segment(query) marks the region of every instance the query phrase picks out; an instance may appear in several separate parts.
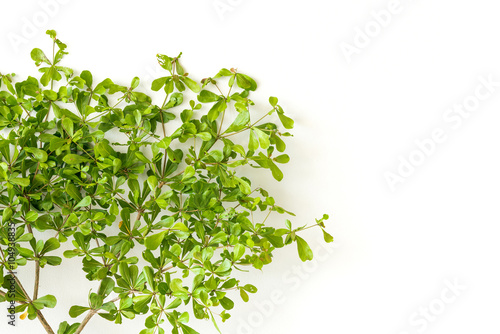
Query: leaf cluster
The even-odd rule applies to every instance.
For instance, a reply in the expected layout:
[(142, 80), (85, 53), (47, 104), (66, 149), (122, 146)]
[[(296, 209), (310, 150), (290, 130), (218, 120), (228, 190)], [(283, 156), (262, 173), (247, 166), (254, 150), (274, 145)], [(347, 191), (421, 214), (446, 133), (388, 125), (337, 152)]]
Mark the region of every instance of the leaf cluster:
[[(0, 285), (0, 301), (7, 300), (10, 279), (19, 266), (34, 262), (37, 269), (61, 265), (63, 259), (55, 252), (63, 243), (70, 242), (74, 246), (62, 254), (69, 261), (80, 260), (87, 280), (99, 282), (98, 288), (88, 294), (87, 302), (70, 307), (69, 315), (74, 318), (86, 313), (86, 320), (72, 324), (64, 322), (59, 325), (58, 334), (80, 333), (88, 320), (95, 314), (118, 324), (137, 315), (148, 314), (141, 334), (165, 332), (163, 323), (168, 322), (173, 333), (199, 333), (188, 325), (190, 314), (199, 319), (211, 319), (216, 327), (215, 316), (227, 321), (234, 306), (232, 291), (236, 291), (245, 302), (257, 289), (254, 285), (242, 283), (232, 276), (233, 270), (261, 269), (272, 261), (274, 251), (295, 242), (302, 262), (313, 258), (311, 248), (297, 232), (313, 226), (320, 226), (328, 243), (334, 240), (324, 229), (325, 215), (313, 225), (293, 229), (289, 219), (281, 229), (265, 224), (271, 213), (295, 215), (277, 204), (273, 197), (242, 171), (243, 165), (266, 170), (279, 182), (284, 178), (279, 165), (289, 162), (285, 142), (294, 123), (274, 97), (270, 97), (266, 114), (257, 118), (250, 95), (258, 88), (255, 79), (234, 69), (222, 69), (215, 75), (198, 82), (191, 78), (180, 63), (181, 53), (176, 57), (157, 55), (159, 65), (166, 70), (166, 75), (153, 81), (151, 89), (163, 95), (164, 103), (154, 105), (152, 97), (138, 90), (140, 79), (134, 77), (128, 86), (108, 79), (96, 83), (90, 70), (74, 75), (73, 69), (59, 65), (66, 54), (66, 45), (59, 40), (54, 31), (48, 31), (54, 50), (51, 60), (40, 48), (33, 49), (31, 56), (42, 75), (15, 82), (13, 74), (0, 75), (0, 189)], [(51, 295), (39, 297), (37, 283), (32, 297), (18, 281), (13, 299), (18, 302), (16, 312), (26, 312), (30, 319), (39, 318), (48, 334), (54, 331), (42, 321), (41, 309), (56, 307), (56, 297)], [(8, 246), (13, 242), (15, 246), (15, 260), (9, 259)], [(135, 247), (140, 248), (141, 259), (131, 254)], [(276, 114), (280, 124), (269, 121)], [(237, 114), (229, 123), (230, 112)], [(254, 219), (261, 211), (263, 218)]]

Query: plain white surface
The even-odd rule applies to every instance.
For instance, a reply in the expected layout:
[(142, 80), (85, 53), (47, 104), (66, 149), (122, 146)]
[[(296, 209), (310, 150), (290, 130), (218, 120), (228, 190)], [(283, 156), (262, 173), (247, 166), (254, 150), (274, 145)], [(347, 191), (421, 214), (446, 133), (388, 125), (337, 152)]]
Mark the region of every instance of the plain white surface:
[[(94, 74), (128, 84), (134, 76), (151, 79), (161, 75), (155, 63), (155, 53), (175, 55), (182, 50), (184, 67), (197, 79), (214, 75), (222, 67), (235, 67), (255, 78), (259, 86), (254, 99), (264, 101), (271, 95), (278, 96), (282, 105), (296, 121), (295, 135), (288, 145), (292, 162), (284, 168), (285, 178), (280, 184), (268, 177), (262, 180), (283, 206), (296, 212), (295, 224), (314, 222), (314, 218), (329, 213), (328, 229), (336, 239), (334, 251), (321, 249), (320, 230), (312, 230), (304, 235), (322, 258), (304, 268), (292, 246), (276, 253), (275, 262), (263, 271), (241, 277), (256, 284), (260, 291), (246, 303), (238, 302), (229, 321), (219, 326), (223, 333), (372, 333), (376, 334), (451, 333), (491, 333), (499, 331), (500, 298), (498, 259), (500, 164), (498, 145), (500, 138), (499, 126), (500, 86), (456, 128), (443, 118), (448, 109), (473, 97), (482, 77), (500, 81), (500, 61), (498, 5), (490, 0), (462, 1), (400, 0), (398, 13), (375, 35), (374, 14), (396, 5), (388, 1), (293, 1), (194, 0), (190, 1), (59, 1), (57, 7), (43, 6), (50, 1), (23, 1), (2, 4), (0, 51), (0, 72), (16, 72), (23, 77), (36, 71), (28, 53), (33, 47), (49, 48), (50, 43), (43, 31), (54, 28), (70, 50), (64, 64), (79, 71), (89, 68)], [(42, 269), (41, 294), (51, 293), (59, 297), (56, 309), (43, 312), (54, 328), (61, 320), (80, 321), (84, 318), (70, 319), (66, 310), (73, 304), (85, 305), (88, 290), (96, 287), (86, 281), (77, 261), (66, 261), (58, 268)], [(436, 128), (444, 130), (447, 139), (392, 192), (383, 174), (397, 171), (400, 156), (407, 159), (417, 148), (415, 141), (430, 138)], [(118, 326), (94, 316), (85, 333), (138, 333), (143, 327), (143, 317)], [(372, 28), (373, 36), (348, 62), (340, 46), (354, 43), (359, 29)], [(5, 318), (0, 323), (1, 333), (43, 333), (38, 321), (21, 320), (15, 329), (7, 327)], [(201, 334), (217, 333), (209, 322), (191, 322)], [(23, 26), (35, 20), (40, 27), (30, 37), (23, 33)], [(26, 39), (16, 47), (10, 40), (15, 34)], [(29, 282), (33, 268), (27, 267), (22, 274)], [(281, 224), (281, 217), (275, 216), (274, 224)], [(44, 7), (51, 13), (43, 18)]]

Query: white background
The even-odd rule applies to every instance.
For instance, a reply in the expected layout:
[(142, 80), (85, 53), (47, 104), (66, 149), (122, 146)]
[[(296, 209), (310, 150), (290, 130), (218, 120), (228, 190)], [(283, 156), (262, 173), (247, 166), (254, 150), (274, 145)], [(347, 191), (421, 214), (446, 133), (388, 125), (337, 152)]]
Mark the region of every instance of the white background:
[[(162, 75), (154, 60), (157, 52), (175, 56), (182, 50), (182, 63), (195, 80), (214, 75), (221, 67), (234, 67), (256, 79), (259, 88), (254, 95), (256, 101), (264, 103), (270, 95), (279, 97), (281, 106), (296, 120), (295, 136), (288, 142), (291, 163), (283, 168), (286, 177), (279, 184), (266, 175), (261, 180), (281, 204), (296, 213), (294, 224), (314, 223), (314, 218), (330, 213), (327, 228), (337, 240), (329, 252), (322, 247), (320, 230), (312, 229), (303, 235), (322, 258), (304, 268), (294, 246), (277, 251), (273, 264), (241, 278), (258, 286), (259, 292), (246, 303), (238, 301), (229, 321), (219, 326), (223, 333), (340, 333), (344, 334), (463, 333), (497, 333), (500, 329), (497, 319), (500, 312), (498, 256), (500, 161), (499, 156), (500, 86), (457, 127), (443, 118), (447, 110), (473, 96), (482, 76), (500, 82), (500, 61), (498, 5), (492, 0), (459, 1), (401, 0), (398, 11), (378, 33), (374, 29), (368, 43), (348, 60), (340, 45), (353, 44), (360, 28), (378, 29), (371, 12), (388, 9), (389, 0), (301, 1), (197, 0), (185, 1), (60, 1), (44, 10), (49, 0), (3, 2), (0, 24), (0, 72), (16, 72), (21, 78), (36, 72), (28, 53), (33, 47), (51, 48), (44, 30), (55, 29), (70, 53), (63, 63), (79, 72), (87, 68), (103, 80), (106, 76), (126, 85), (135, 75), (148, 80)], [(72, 304), (85, 305), (89, 289), (97, 286), (87, 282), (76, 258), (56, 268), (42, 269), (41, 295), (50, 293), (58, 296), (58, 307), (43, 312), (55, 329), (60, 321), (79, 322), (84, 318), (70, 319), (66, 311)], [(384, 173), (397, 173), (400, 155), (407, 160), (418, 148), (414, 141), (427, 139), (439, 127), (447, 138), (392, 192)], [(95, 316), (84, 333), (138, 333), (143, 327), (143, 317), (117, 325)], [(21, 320), (16, 328), (7, 327), (6, 318), (0, 321), (1, 333), (43, 333), (38, 321)], [(203, 334), (217, 333), (210, 322), (192, 321), (193, 327)], [(447, 280), (463, 287), (456, 297), (447, 289)], [(32, 267), (20, 268), (22, 278), (30, 283)], [(272, 295), (283, 293), (279, 305), (270, 301)], [(294, 267), (312, 272), (306, 276), (291, 271)], [(272, 224), (281, 225), (283, 217), (275, 215)], [(230, 6), (226, 11), (217, 11), (215, 4)], [(418, 315), (430, 307), (430, 319)], [(19, 45), (12, 42), (12, 37), (23, 38)], [(35, 31), (29, 31), (28, 24), (35, 24)]]

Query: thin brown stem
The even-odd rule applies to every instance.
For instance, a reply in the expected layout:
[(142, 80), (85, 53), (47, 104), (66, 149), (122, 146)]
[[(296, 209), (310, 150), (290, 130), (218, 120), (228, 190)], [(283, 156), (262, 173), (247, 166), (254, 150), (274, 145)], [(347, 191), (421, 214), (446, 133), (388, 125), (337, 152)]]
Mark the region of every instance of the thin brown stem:
[(33, 300), (36, 300), (38, 297), (39, 285), (40, 269), (40, 265), (39, 260), (38, 258), (35, 262), (35, 278), (34, 287)]
[(98, 310), (91, 309), (84, 319), (80, 324), (76, 331), (75, 330), (75, 334), (77, 334), (81, 333), (84, 328), (97, 311)]

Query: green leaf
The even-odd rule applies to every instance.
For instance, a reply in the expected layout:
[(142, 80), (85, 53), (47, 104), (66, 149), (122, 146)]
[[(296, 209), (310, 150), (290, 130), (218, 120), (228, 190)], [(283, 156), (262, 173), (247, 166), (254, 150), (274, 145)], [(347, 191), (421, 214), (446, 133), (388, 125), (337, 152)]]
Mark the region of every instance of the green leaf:
[(137, 158), (143, 162), (147, 163), (151, 163), (151, 161), (147, 158), (145, 156), (142, 152), (138, 151), (136, 151), (135, 154)]
[(290, 118), (284, 115), (284, 113), (280, 112), (282, 113), (278, 113), (278, 116), (283, 125), (286, 129), (292, 129), (294, 126), (294, 121)]
[(76, 154), (66, 154), (68, 155), (64, 156), (63, 161), (67, 163), (68, 164), (79, 164), (92, 161), (92, 160)]
[(257, 87), (257, 86), (256, 82), (250, 77), (244, 74), (238, 73), (236, 76), (237, 85), (241, 88), (248, 90), (255, 91)]
[(148, 177), (147, 181), (149, 188), (150, 186), (151, 191), (155, 191), (155, 190), (158, 186), (158, 180), (156, 176), (152, 175)]
[(276, 106), (278, 102), (278, 98), (276, 97), (270, 97), (269, 99), (269, 103), (274, 107)]
[(159, 91), (165, 84), (168, 77), (160, 77), (162, 78), (155, 79), (152, 83), (151, 89), (154, 91)]
[(70, 118), (66, 117), (63, 117), (61, 121), (62, 125), (62, 126), (66, 132), (70, 137), (73, 137), (74, 133), (74, 126), (73, 122)]
[(240, 291), (240, 295), (241, 297), (244, 302), (248, 302), (249, 301), (249, 297), (247, 293), (244, 289), (240, 288), (239, 291)]
[(159, 247), (159, 246), (163, 240), (167, 231), (162, 231), (164, 232), (156, 233), (158, 234), (151, 235), (145, 238), (144, 244), (147, 249), (154, 250)]
[(134, 77), (132, 80), (131, 84), (131, 88), (132, 90), (138, 87), (140, 83), (140, 79), (138, 77)]
[(101, 282), (99, 289), (98, 294), (104, 297), (108, 296), (113, 290), (114, 286), (115, 288), (115, 283), (113, 279), (109, 277), (105, 277)]
[(49, 60), (41, 49), (37, 48), (34, 48), (31, 52), (31, 57), (35, 62), (36, 66), (39, 66), (42, 62), (50, 65), (51, 64)]
[(225, 132), (226, 133), (239, 131), (243, 129), (247, 126), (250, 121), (250, 114), (248, 110), (245, 110), (241, 111), (233, 122), (228, 128)]
[(72, 198), (77, 201), (81, 201), (82, 200), (82, 196), (79, 190), (72, 182), (68, 182), (68, 183), (65, 190), (66, 190), (66, 193), (72, 197), (70, 198)]
[(183, 334), (201, 334), (192, 328), (184, 324), (180, 324), (180, 326), (181, 330), (182, 328)]
[(28, 187), (30, 184), (30, 180), (27, 178), (12, 178), (14, 179), (9, 179), (9, 182), (14, 184), (19, 185), (23, 187)]
[(89, 206), (91, 203), (91, 197), (89, 196), (84, 197), (78, 204), (76, 204), (75, 208), (84, 207)]
[(198, 101), (204, 103), (214, 102), (219, 100), (220, 96), (210, 91), (206, 90), (201, 90), (198, 96), (197, 97)]
[(253, 128), (254, 131), (258, 138), (260, 145), (262, 149), (267, 149), (270, 145), (269, 135), (268, 135), (263, 131), (258, 128)]
[(146, 281), (150, 289), (154, 291), (156, 288), (156, 282), (154, 278), (154, 273), (153, 268), (149, 267), (150, 266), (146, 266), (143, 268), (143, 272), (146, 279)]
[(220, 266), (215, 270), (215, 273), (223, 273), (229, 271), (231, 267), (231, 263), (228, 259), (224, 259)]
[(256, 135), (253, 129), (251, 130), (250, 131), (250, 136), (248, 148), (252, 151), (256, 151), (258, 149), (259, 145), (258, 137)]
[(43, 255), (44, 254), (59, 248), (60, 246), (60, 245), (59, 241), (55, 238), (54, 237), (49, 239), (45, 242), (41, 252), (39, 253)]
[(283, 155), (278, 156), (275, 158), (274, 159), (276, 162), (284, 164), (284, 163), (288, 163), (290, 160), (289, 156), (287, 154), (283, 154)]
[(200, 85), (193, 80), (187, 77), (181, 77), (184, 79), (182, 79), (183, 81), (190, 90), (196, 93), (200, 92), (201, 89)]
[(208, 140), (212, 139), (212, 135), (208, 132), (200, 132), (195, 135), (204, 141), (210, 141)]
[(244, 255), (245, 251), (245, 246), (242, 245), (242, 244), (238, 244), (234, 247), (233, 252), (233, 260), (236, 261), (238, 260)]
[(334, 240), (333, 236), (332, 236), (323, 229), (322, 229), (325, 242), (330, 243), (334, 241)]
[(250, 284), (246, 284), (246, 285), (242, 287), (245, 290), (251, 293), (256, 293), (258, 290), (254, 285)]
[(220, 303), (223, 308), (227, 310), (230, 310), (234, 308), (234, 302), (230, 299), (226, 297), (224, 297), (218, 301), (220, 302)]
[(300, 259), (304, 262), (308, 260), (312, 260), (313, 258), (313, 253), (308, 244), (304, 239), (298, 236), (295, 236), (295, 237), (297, 243), (297, 247)]
[(240, 178), (235, 176), (234, 178), (238, 183), (238, 185), (242, 193), (247, 194), (247, 195), (251, 193), (251, 188), (249, 184), (244, 180)]
[(283, 178), (283, 174), (281, 170), (276, 166), (272, 160), (268, 160), (268, 165), (271, 171), (273, 176), (277, 181), (281, 181)]
[(29, 211), (26, 215), (25, 219), (30, 222), (35, 222), (38, 217), (38, 213), (35, 211)]
[(190, 166), (187, 166), (183, 174), (182, 181), (183, 181), (192, 177), (195, 175), (195, 170), (193, 166), (189, 165)]
[(43, 150), (37, 148), (31, 147), (25, 147), (24, 150), (29, 153), (32, 153), (36, 161), (41, 162), (46, 162), (48, 158), (48, 157), (47, 153)]
[(69, 315), (73, 318), (74, 318), (80, 315), (86, 311), (91, 309), (88, 307), (78, 306), (74, 305), (76, 306), (72, 306), (69, 311)]
[(81, 72), (80, 76), (85, 82), (88, 87), (91, 87), (93, 82), (93, 78), (91, 72), (85, 70)]
[(182, 285), (183, 281), (181, 279), (177, 278), (176, 278), (172, 280), (169, 286), (170, 286), (170, 288), (173, 292), (181, 290), (185, 290), (184, 289)]
[(34, 303), (38, 303), (43, 305), (45, 307), (49, 308), (53, 308), (56, 306), (57, 302), (56, 297), (52, 295), (47, 295), (42, 297), (41, 297), (33, 301)]
[(227, 105), (224, 99), (220, 99), (217, 103), (215, 103), (209, 111), (207, 115), (207, 118), (212, 122), (216, 120), (219, 116), (221, 112), (225, 110), (227, 107)]

